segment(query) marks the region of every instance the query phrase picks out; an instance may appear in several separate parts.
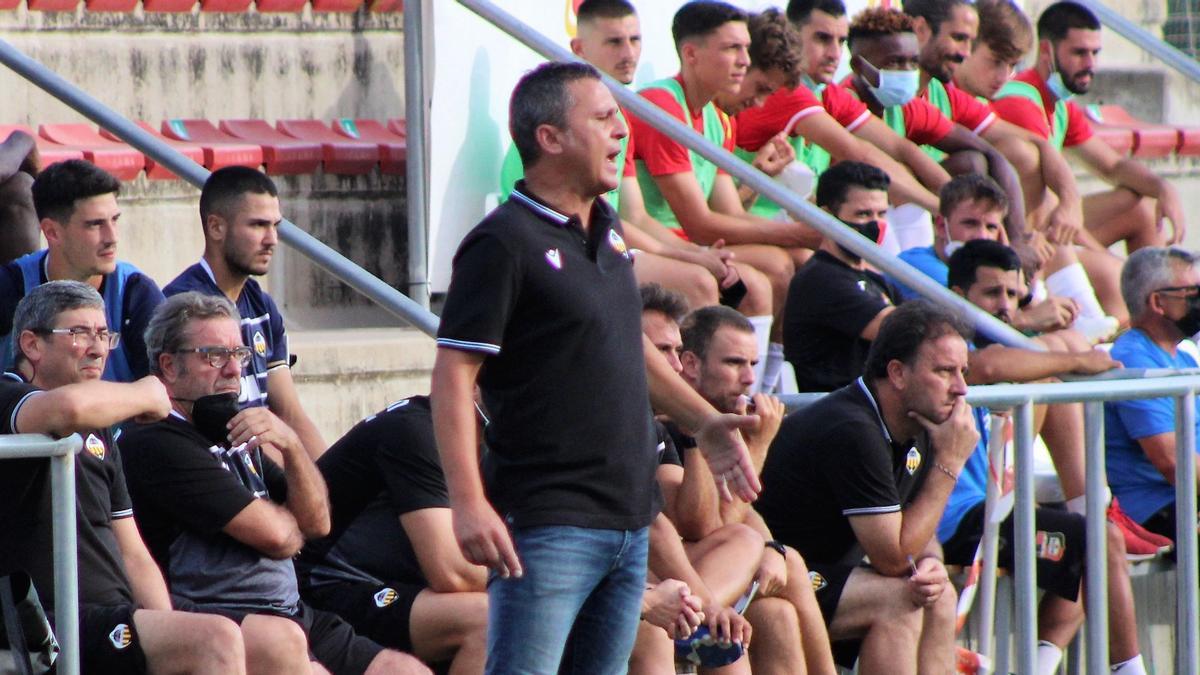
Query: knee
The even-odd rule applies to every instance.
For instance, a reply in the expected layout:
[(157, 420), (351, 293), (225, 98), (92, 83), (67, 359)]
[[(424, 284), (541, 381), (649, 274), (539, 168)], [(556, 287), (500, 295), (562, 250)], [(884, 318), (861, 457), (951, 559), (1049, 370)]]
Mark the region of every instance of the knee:
[(219, 616), (212, 616), (197, 624), (186, 638), (198, 646), (197, 653), (224, 672), (239, 672), (244, 668), (245, 658), (245, 649), (241, 631), (238, 625), (230, 619)]
[(756, 269), (746, 265), (737, 265), (739, 277), (747, 288), (746, 296), (737, 309), (748, 316), (771, 314), (773, 293), (771, 284), (767, 277)]
[(754, 631), (756, 636), (777, 636), (776, 640), (791, 639), (799, 635), (799, 618), (793, 605), (787, 599), (768, 597), (755, 599), (746, 610), (746, 617)]
[(763, 536), (747, 525), (736, 523), (726, 525), (713, 532), (712, 536), (718, 537), (722, 545), (736, 547), (740, 550), (759, 552), (764, 546)]
[(399, 673), (404, 673), (412, 675), (432, 675), (432, 671), (417, 658), (409, 654), (389, 649), (384, 649), (371, 661), (364, 675), (379, 675)]
[(719, 291), (717, 280), (704, 268), (697, 265), (687, 265), (681, 273), (679, 278), (680, 286), (677, 290), (684, 293), (692, 309), (712, 305), (718, 303)]
[(253, 638), (257, 655), (270, 663), (290, 663), (296, 659), (298, 654), (304, 655), (304, 660), (307, 661), (308, 646), (307, 637), (299, 624), (292, 620), (280, 617), (270, 617), (262, 616), (255, 628)]
[(941, 621), (948, 621), (953, 623), (956, 617), (958, 596), (955, 587), (948, 581), (942, 594), (934, 604), (926, 610), (928, 612)]

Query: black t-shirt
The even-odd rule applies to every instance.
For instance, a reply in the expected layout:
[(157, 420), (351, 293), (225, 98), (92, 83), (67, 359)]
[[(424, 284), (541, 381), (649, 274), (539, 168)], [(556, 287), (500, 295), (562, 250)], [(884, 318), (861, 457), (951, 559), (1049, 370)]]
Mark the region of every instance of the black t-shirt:
[[(122, 469), (120, 453), (109, 429), (80, 432), (85, 444), (75, 459), (79, 597), (83, 604), (114, 605), (131, 604), (133, 600), (122, 558), (112, 527), (113, 520), (131, 517), (133, 512)], [(52, 502), (49, 459), (15, 459), (0, 462), (0, 510), (4, 515), (0, 520), (0, 575), (21, 569), (29, 574), (47, 611), (52, 612), (54, 607)], [(14, 424), (20, 407), (31, 397), (39, 395), (40, 390), (7, 373), (0, 381), (0, 423), (3, 433), (22, 433)]]
[(883, 309), (895, 303), (899, 295), (894, 287), (875, 271), (854, 269), (825, 251), (817, 251), (811, 259), (797, 271), (790, 284), (784, 312), (783, 339), (785, 358), (793, 366), (799, 390), (803, 392), (831, 391), (849, 383), (862, 374), (870, 343), (860, 337), (862, 331)]
[(223, 527), (255, 499), (286, 500), (286, 480), (281, 469), (257, 450), (248, 451), (244, 445), (232, 449), (213, 445), (190, 423), (173, 411), (167, 419), (153, 424), (132, 426), (122, 436), (130, 492), (138, 509), (136, 520), (153, 557), (164, 571), (170, 590), (200, 605), (291, 613), (297, 609), (299, 597), (291, 560), (273, 560), (224, 533)]
[(659, 465), (666, 465), (683, 466), (680, 450), (677, 446), (676, 442), (671, 431), (665, 423), (655, 420), (655, 427)]
[(874, 399), (861, 379), (786, 417), (769, 449), (762, 473), (763, 491), (755, 505), (776, 539), (797, 549), (808, 562), (847, 563), (846, 557), (861, 558), (862, 552), (850, 556), (857, 544), (848, 516), (899, 512), (918, 488), (934, 458), (929, 456), (923, 433), (917, 444), (893, 442), (877, 410)]
[(507, 202), (492, 212), (468, 234), (458, 250), (438, 334), (438, 347), (472, 351), (485, 356), (478, 380), (491, 419), (485, 433), (488, 452), (483, 466), (490, 499), (512, 526), (561, 525), (610, 529), (635, 529), (647, 526), (654, 517), (655, 444), (645, 374), (640, 323), (640, 298), (618, 218), (604, 199), (596, 199), (586, 235), (575, 218), (562, 215), (530, 196), (521, 182)]
[(332, 446), (316, 463), (328, 486), (332, 518), (331, 533), (323, 539), (309, 543), (302, 552), (300, 566), (325, 565), (344, 568), (343, 562), (382, 581), (400, 581), (416, 584), (427, 584), (416, 558), (412, 543), (398, 520), (401, 515), (425, 508), (449, 508), (448, 494), (434, 438), (429, 397), (417, 396), (396, 402), (383, 411), (360, 422)]

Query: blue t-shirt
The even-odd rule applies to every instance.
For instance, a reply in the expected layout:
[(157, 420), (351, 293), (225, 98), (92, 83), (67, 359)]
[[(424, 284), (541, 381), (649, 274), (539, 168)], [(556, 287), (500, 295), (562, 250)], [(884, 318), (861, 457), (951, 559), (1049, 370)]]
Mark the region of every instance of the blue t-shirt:
[[(271, 297), (265, 293), (254, 279), (248, 278), (235, 304), (239, 313), (243, 343), (251, 349), (251, 363), (243, 370), (239, 400), (243, 408), (268, 405), (267, 374), (270, 369), (290, 366), (290, 358), (286, 334), (281, 313)], [(202, 260), (188, 268), (165, 287), (163, 291), (167, 297), (188, 291), (196, 291), (209, 295), (222, 295), (208, 262)]]
[[(1175, 489), (1151, 463), (1138, 443), (1138, 439), (1175, 431), (1175, 401), (1172, 397), (1105, 402), (1105, 430), (1107, 473), (1109, 485), (1124, 511), (1137, 522), (1142, 522), (1175, 500)], [(1143, 332), (1135, 328), (1126, 332), (1115, 341), (1110, 355), (1128, 368), (1195, 368), (1197, 364), (1193, 358), (1180, 349), (1172, 356), (1156, 344)]]
[[(925, 274), (944, 287), (948, 287), (948, 265), (938, 257), (933, 246), (907, 249), (899, 254), (899, 258)], [(919, 298), (920, 294), (907, 287), (889, 275), (888, 279), (899, 291), (903, 301)]]
[(973, 407), (972, 412), (980, 437), (975, 450), (967, 460), (949, 497), (936, 531), (939, 542), (946, 542), (954, 535), (966, 513), (986, 499), (986, 494), (988, 475), (988, 441), (990, 433), (990, 415), (987, 408)]

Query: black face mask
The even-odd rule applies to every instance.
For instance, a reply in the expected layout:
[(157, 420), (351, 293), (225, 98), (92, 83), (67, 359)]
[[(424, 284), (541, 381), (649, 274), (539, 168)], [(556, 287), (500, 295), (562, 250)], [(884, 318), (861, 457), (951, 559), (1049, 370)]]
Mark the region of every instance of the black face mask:
[(1185, 338), (1190, 338), (1200, 332), (1200, 296), (1188, 298), (1187, 303), (1188, 309), (1186, 314), (1182, 317), (1174, 321), (1175, 326), (1182, 332)]
[(237, 393), (223, 393), (205, 396), (195, 399), (193, 403), (192, 416), (193, 422), (199, 432), (208, 440), (214, 444), (229, 447), (227, 423), (240, 411)]
[[(877, 244), (880, 244), (886, 231), (886, 221), (871, 220), (865, 223), (852, 223), (841, 221), (844, 225)], [(838, 248), (846, 255), (857, 261), (862, 257), (839, 244)]]

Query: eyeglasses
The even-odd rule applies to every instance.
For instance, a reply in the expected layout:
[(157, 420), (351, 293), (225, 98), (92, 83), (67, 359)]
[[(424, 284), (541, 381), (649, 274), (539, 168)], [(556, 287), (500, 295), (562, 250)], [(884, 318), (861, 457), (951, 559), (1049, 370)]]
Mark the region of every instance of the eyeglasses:
[(245, 367), (249, 363), (251, 356), (250, 348), (243, 346), (232, 348), (212, 346), (176, 350), (175, 353), (196, 353), (202, 355), (213, 368), (223, 368), (232, 358), (236, 359), (240, 366)]
[(1182, 299), (1188, 299), (1200, 296), (1200, 285), (1187, 285), (1185, 286), (1180, 286), (1166, 287), (1155, 290), (1154, 293), (1169, 293), (1176, 292), (1183, 294), (1180, 296), (1172, 296), (1168, 295), (1168, 297), (1176, 297)]
[(119, 343), (120, 333), (104, 329), (96, 330), (80, 327), (66, 328), (48, 329), (41, 331), (34, 331), (46, 334), (61, 334), (70, 335), (72, 340), (72, 346), (89, 348), (98, 342), (107, 345), (108, 350), (115, 349)]

